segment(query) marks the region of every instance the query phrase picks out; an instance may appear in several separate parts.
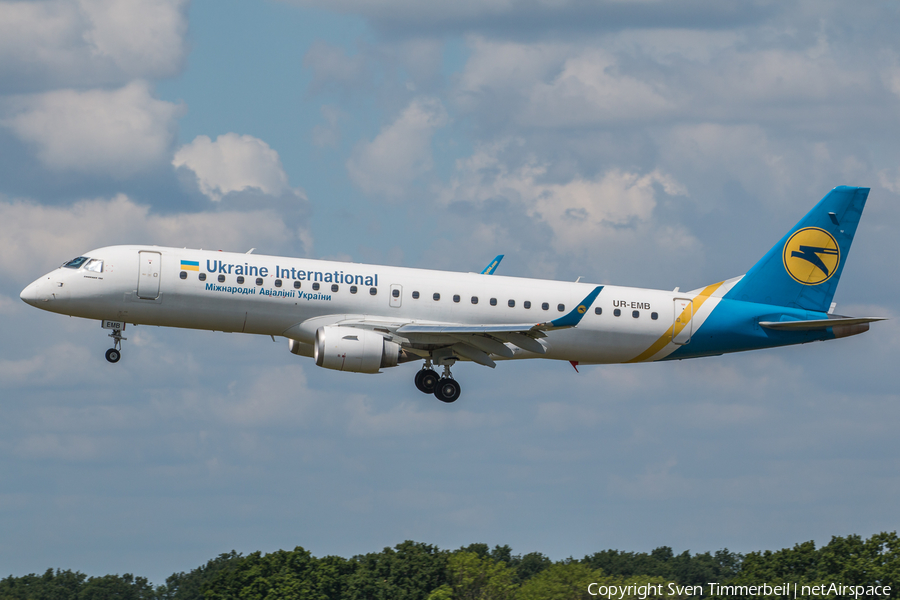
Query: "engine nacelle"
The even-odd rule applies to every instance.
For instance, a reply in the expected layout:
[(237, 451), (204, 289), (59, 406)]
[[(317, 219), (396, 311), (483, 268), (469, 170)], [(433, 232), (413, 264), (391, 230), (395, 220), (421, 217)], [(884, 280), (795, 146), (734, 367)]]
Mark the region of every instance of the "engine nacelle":
[(289, 339), (289, 349), (291, 353), (299, 356), (314, 357), (314, 345), (304, 343), (293, 339)]
[(365, 373), (377, 373), (381, 367), (395, 367), (401, 359), (402, 349), (400, 345), (386, 339), (374, 331), (350, 327), (334, 326), (325, 326), (317, 329), (314, 350), (315, 361), (318, 366), (335, 370)]

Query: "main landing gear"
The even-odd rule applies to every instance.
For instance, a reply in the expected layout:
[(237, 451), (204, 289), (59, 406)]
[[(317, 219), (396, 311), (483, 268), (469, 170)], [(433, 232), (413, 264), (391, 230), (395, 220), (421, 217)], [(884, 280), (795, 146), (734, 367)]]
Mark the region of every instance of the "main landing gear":
[(107, 350), (105, 354), (106, 360), (112, 363), (117, 363), (121, 357), (121, 342), (128, 339), (122, 336), (122, 329), (114, 329), (109, 335), (114, 341), (114, 347)]
[(453, 379), (450, 370), (450, 364), (446, 362), (443, 366), (443, 376), (439, 377), (437, 372), (433, 370), (431, 359), (426, 359), (422, 369), (415, 375), (415, 386), (422, 392), (428, 394), (432, 394), (438, 399), (446, 403), (451, 403), (455, 401), (459, 398), (461, 391), (459, 383)]

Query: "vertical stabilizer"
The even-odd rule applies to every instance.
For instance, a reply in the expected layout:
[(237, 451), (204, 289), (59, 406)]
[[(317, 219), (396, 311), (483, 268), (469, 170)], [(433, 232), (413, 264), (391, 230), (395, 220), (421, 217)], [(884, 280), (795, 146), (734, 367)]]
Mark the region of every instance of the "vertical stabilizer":
[(831, 191), (760, 260), (746, 274), (729, 292), (724, 298), (825, 312), (829, 309), (869, 192), (869, 188), (838, 186)]

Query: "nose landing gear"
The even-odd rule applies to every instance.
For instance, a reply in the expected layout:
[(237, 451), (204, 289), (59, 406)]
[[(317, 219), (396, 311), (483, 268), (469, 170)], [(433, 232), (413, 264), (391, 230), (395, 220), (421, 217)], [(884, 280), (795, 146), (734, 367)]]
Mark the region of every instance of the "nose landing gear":
[(128, 340), (122, 336), (122, 329), (114, 329), (109, 335), (114, 341), (114, 347), (107, 350), (105, 354), (106, 360), (112, 363), (117, 363), (121, 357), (121, 342)]

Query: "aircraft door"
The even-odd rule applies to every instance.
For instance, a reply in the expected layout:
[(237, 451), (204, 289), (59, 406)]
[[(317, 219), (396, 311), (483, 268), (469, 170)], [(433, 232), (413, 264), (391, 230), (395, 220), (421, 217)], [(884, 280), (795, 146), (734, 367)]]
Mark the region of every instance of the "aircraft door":
[(139, 276), (137, 293), (139, 298), (148, 299), (155, 299), (159, 297), (160, 277), (161, 254), (157, 252), (141, 251), (139, 254)]
[(684, 298), (674, 298), (674, 310), (672, 336), (672, 342), (679, 345), (684, 345), (690, 343), (692, 332), (693, 310), (692, 300)]
[(390, 294), (390, 306), (397, 308), (401, 307), (402, 299), (402, 286), (399, 284), (392, 284)]

